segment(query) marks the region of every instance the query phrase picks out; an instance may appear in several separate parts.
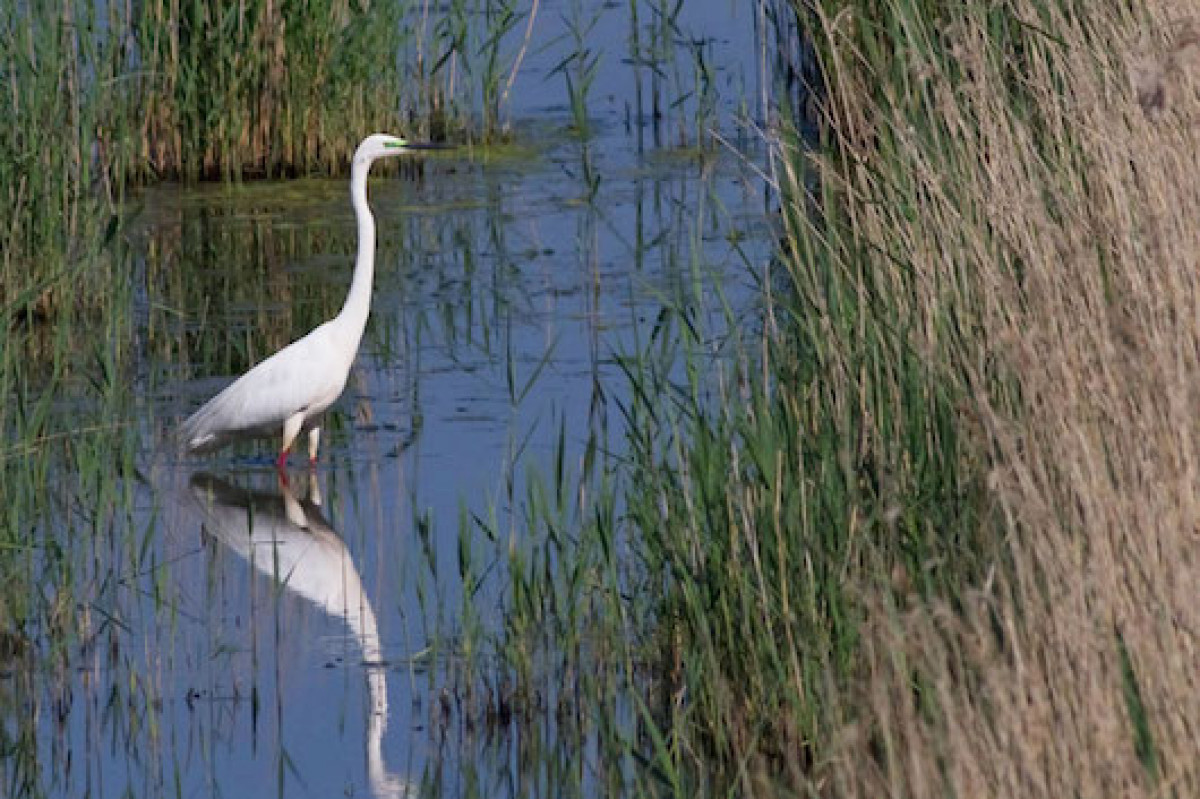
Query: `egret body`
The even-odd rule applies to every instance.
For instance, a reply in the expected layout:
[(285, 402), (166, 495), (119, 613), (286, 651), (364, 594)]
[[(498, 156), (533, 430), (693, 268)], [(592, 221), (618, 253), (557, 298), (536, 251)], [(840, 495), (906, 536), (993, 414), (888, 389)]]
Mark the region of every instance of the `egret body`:
[(438, 145), (412, 143), (394, 136), (379, 134), (368, 136), (358, 147), (352, 161), (350, 192), (357, 223), (358, 246), (354, 271), (346, 302), (338, 315), (258, 364), (202, 406), (182, 426), (184, 444), (189, 451), (207, 451), (245, 437), (282, 436), (277, 468), (284, 469), (292, 446), (303, 431), (308, 433), (310, 463), (316, 461), (322, 415), (343, 391), (369, 315), (372, 294), (375, 250), (375, 222), (367, 201), (366, 184), (371, 163), (379, 158), (399, 155), (411, 150), (432, 149)]

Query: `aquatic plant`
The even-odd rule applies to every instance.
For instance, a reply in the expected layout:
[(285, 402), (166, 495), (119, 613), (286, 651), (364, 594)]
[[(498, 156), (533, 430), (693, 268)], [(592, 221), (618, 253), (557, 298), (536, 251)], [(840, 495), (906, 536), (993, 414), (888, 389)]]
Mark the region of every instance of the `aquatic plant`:
[[(1198, 711), (1195, 673), (1178, 667), (1190, 658), (1193, 606), (1170, 589), (1190, 579), (1193, 491), (1189, 476), (1197, 444), (1188, 407), (1196, 372), (1195, 269), (1197, 146), (1195, 79), (1195, 22), (1179, 24), (1182, 8), (1167, 1), (1128, 7), (1012, 1), (1001, 5), (889, 4), (882, 19), (811, 5), (829, 91), (829, 134), (837, 154), (819, 163), (821, 180), (851, 214), (865, 270), (887, 277), (921, 357), (964, 399), (953, 424), (964, 447), (952, 468), (981, 477), (990, 509), (980, 533), (994, 551), (982, 575), (965, 582), (956, 600), (911, 601), (907, 591), (863, 590), (862, 668), (836, 697), (829, 758), (815, 774), (846, 795), (1128, 795), (1194, 791), (1200, 780), (1185, 722)], [(1173, 97), (1160, 113), (1136, 88), (1137, 64), (1172, 64)]]
[(640, 347), (622, 358), (633, 397), (621, 410), (631, 453), (581, 477), (580, 533), (563, 539), (548, 506), (531, 515), (525, 572), (542, 571), (541, 591), (515, 585), (507, 644), (535, 664), (539, 629), (579, 646), (563, 669), (586, 671), (599, 651), (621, 664), (639, 725), (633, 737), (615, 731), (607, 746), (638, 764), (638, 792), (761, 795), (1150, 795), (1200, 784), (1187, 720), (1197, 713), (1191, 637), (1195, 613), (1187, 591), (1193, 554), (1195, 328), (1196, 176), (1196, 23), (1176, 24), (1171, 2), (1137, 9), (1015, 1), (1001, 4), (794, 2), (790, 11), (812, 32), (822, 126), (819, 146), (805, 142), (785, 123), (775, 149), (784, 231), (779, 259), (763, 276), (763, 317), (723, 340), (716, 368), (701, 297), (667, 306)]
[(356, 4), (341, 0), (324, 0), (299, 7), (273, 3), (248, 3), (221, 10), (206, 3), (161, 1), (143, 4), (112, 21), (112, 35), (128, 35), (134, 40), (126, 80), (132, 83), (127, 94), (115, 96), (136, 126), (129, 167), (141, 177), (268, 177), (310, 173), (342, 174), (362, 132), (394, 128), (405, 83), (396, 56), (408, 29), (402, 24), (410, 5), (403, 3)]
[[(192, 0), (99, 4), (74, 0), (54, 7), (6, 0), (0, 9), (0, 62), (11, 118), (0, 135), (0, 297), (43, 313), (56, 302), (47, 286), (73, 257), (72, 247), (89, 238), (93, 216), (105, 219), (120, 208), (128, 186), (164, 180), (228, 179), (343, 174), (362, 132), (395, 129), (444, 137), (467, 133), (491, 140), (503, 136), (507, 123), (503, 108), (529, 44), (538, 7), (458, 1), (443, 12), (426, 2), (373, 3), (327, 0), (297, 6), (267, 2), (240, 3), (226, 8)], [(427, 62), (426, 48), (442, 47), (433, 65)], [(522, 29), (523, 40), (510, 41)]]

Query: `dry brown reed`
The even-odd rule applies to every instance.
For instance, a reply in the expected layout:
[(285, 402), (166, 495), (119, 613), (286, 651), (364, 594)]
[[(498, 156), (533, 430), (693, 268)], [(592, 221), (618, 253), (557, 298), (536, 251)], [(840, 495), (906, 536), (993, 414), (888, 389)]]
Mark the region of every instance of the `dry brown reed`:
[[(964, 417), (987, 476), (1001, 554), (989, 577), (955, 602), (899, 601), (877, 587), (866, 586), (863, 669), (831, 714), (841, 732), (815, 776), (822, 795), (1005, 797), (1195, 796), (1200, 792), (1200, 466), (1200, 75), (1193, 71), (1196, 24), (1192, 2), (1149, 0), (1133, 13), (1114, 4), (1051, 4), (1013, 0), (1002, 5), (1009, 18), (1029, 23), (1019, 48), (997, 48), (992, 13), (967, 3), (945, 29), (909, 35), (942, 37), (945, 48), (913, 49), (904, 56), (914, 95), (922, 95), (935, 132), (914, 130), (910, 105), (878, 89), (879, 76), (855, 47), (853, 14), (826, 20), (823, 32), (842, 61), (828, 64), (831, 132), (851, 158), (822, 166), (822, 180), (840, 190), (877, 275), (893, 282), (926, 356), (945, 365), (975, 401)], [(1157, 65), (1150, 80), (1128, 69), (1139, 61)]]

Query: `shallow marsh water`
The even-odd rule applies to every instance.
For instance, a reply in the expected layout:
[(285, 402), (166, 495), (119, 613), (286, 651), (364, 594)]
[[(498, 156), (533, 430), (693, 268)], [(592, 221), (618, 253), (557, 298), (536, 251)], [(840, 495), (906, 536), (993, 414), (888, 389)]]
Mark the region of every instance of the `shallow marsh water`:
[[(756, 168), (726, 148), (696, 150), (692, 132), (714, 126), (754, 157), (753, 132), (740, 133), (732, 117), (754, 101), (757, 51), (750, 10), (719, 2), (683, 21), (695, 37), (675, 46), (705, 50), (714, 70), (712, 111), (682, 88), (692, 61), (676, 63), (673, 111), (657, 125), (637, 113), (622, 10), (604, 5), (590, 34), (604, 60), (589, 100), (591, 136), (575, 138), (555, 47), (535, 48), (512, 93), (517, 143), (492, 150), (463, 150), (380, 173), (369, 189), (380, 230), (373, 315), (350, 384), (328, 419), (320, 462), (310, 473), (296, 458), (286, 486), (274, 475), (272, 442), (240, 446), (203, 458), (180, 458), (168, 445), (178, 421), (239, 372), (337, 311), (349, 280), (355, 230), (343, 180), (152, 189), (139, 196), (127, 236), (138, 277), (132, 288), (134, 352), (130, 385), (122, 386), (143, 482), (118, 488), (87, 547), (67, 540), (94, 634), (54, 672), (7, 678), (9, 691), (27, 692), (37, 743), (33, 762), (9, 767), (7, 784), (62, 796), (417, 796), (607, 795), (625, 777), (551, 713), (517, 720), (480, 699), (474, 711), (457, 675), (478, 665), (486, 634), (503, 626), (505, 557), (521, 542), (530, 472), (552, 476), (559, 461), (577, 479), (588, 450), (610, 458), (622, 448), (618, 404), (627, 388), (615, 358), (644, 347), (666, 304), (685, 305), (706, 321), (717, 352), (726, 301), (740, 311), (754, 307), (753, 278), (773, 249)], [(548, 4), (542, 25), (563, 27), (572, 7)]]

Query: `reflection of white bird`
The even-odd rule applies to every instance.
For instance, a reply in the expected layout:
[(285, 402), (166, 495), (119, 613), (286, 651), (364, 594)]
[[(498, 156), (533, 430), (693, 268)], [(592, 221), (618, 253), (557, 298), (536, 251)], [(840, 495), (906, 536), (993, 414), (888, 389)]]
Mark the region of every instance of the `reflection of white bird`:
[(302, 431), (308, 431), (310, 463), (316, 460), (322, 415), (342, 393), (368, 318), (372, 293), (375, 247), (375, 223), (367, 201), (366, 185), (370, 164), (378, 158), (402, 154), (407, 151), (436, 148), (440, 145), (411, 143), (390, 135), (376, 134), (364, 139), (353, 156), (351, 179), (351, 198), (357, 221), (358, 249), (351, 287), (341, 313), (257, 365), (196, 411), (183, 425), (183, 438), (188, 451), (212, 450), (239, 438), (283, 435), (277, 466), (282, 470), (295, 440)]
[(213, 476), (198, 473), (191, 478), (191, 489), (203, 512), (207, 531), (259, 570), (279, 581), (286, 588), (316, 605), (332, 616), (344, 619), (360, 645), (367, 668), (367, 684), (370, 707), (367, 722), (368, 776), (374, 795), (380, 799), (415, 799), (417, 792), (413, 783), (387, 771), (382, 754), (382, 739), (387, 726), (388, 712), (386, 671), (380, 664), (382, 653), (376, 618), (346, 545), (322, 515), (316, 475), (310, 475), (309, 498), (300, 501), (281, 477), (278, 493), (245, 490)]

